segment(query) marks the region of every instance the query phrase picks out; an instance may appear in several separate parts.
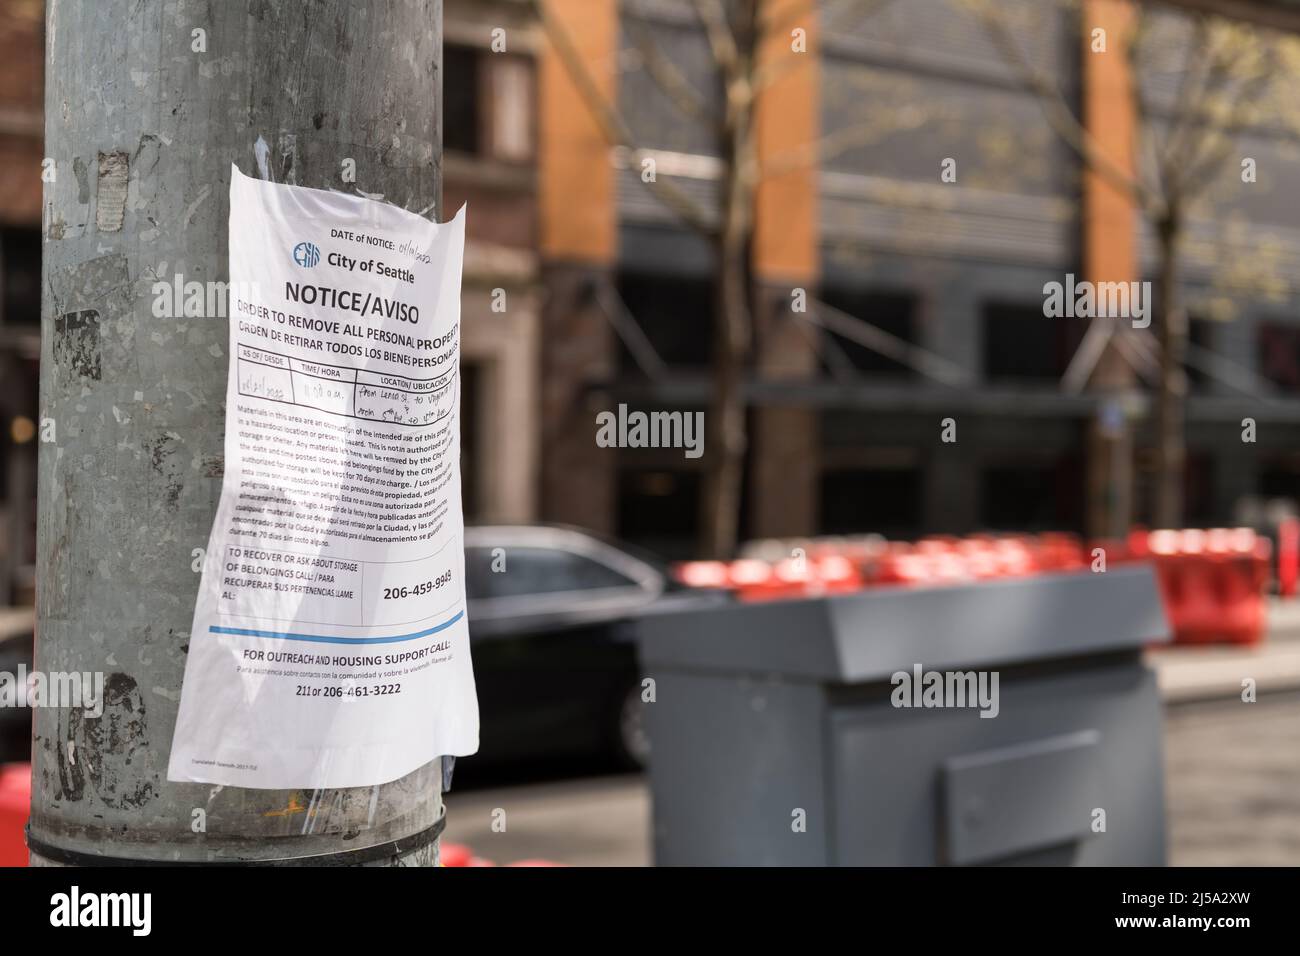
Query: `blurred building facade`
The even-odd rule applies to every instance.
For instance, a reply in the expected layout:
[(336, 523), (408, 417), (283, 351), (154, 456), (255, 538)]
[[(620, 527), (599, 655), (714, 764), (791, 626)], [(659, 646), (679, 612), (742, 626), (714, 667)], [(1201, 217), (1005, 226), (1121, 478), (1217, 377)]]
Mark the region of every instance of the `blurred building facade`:
[[(463, 302), (464, 486), (466, 512), (471, 521), (528, 521), (537, 518), (539, 434), (538, 379), (539, 302), (536, 61), (540, 42), (525, 3), (514, 0), (446, 0), (444, 11), (445, 56), (444, 207), (450, 215), (466, 201), (472, 205), (467, 234)], [(0, 605), (33, 599), (37, 446), (39, 442), (38, 377), (41, 302), (42, 174), (49, 175), (43, 154), (44, 4), (41, 0), (0, 0), (0, 425)], [(70, 158), (53, 157), (53, 174), (72, 174)]]
[(464, 203), (469, 203), (462, 303), (462, 480), (466, 520), (487, 523), (527, 522), (536, 519), (541, 425), (538, 405), (541, 280), (538, 251), (537, 60), (541, 40), (526, 3), (515, 0), (446, 0), (444, 7), (444, 208), (448, 217)]
[(38, 433), (37, 407), (41, 280), (40, 276), (42, 143), (44, 118), (43, 69), (44, 6), (42, 0), (6, 0), (0, 7), (0, 608), (15, 600), (31, 600), (35, 549), (36, 452)]
[[(757, 342), (747, 384), (749, 432), (742, 537), (875, 531), (899, 537), (980, 530), (1084, 529), (1098, 482), (1113, 466), (1096, 440), (1098, 396), (1063, 393), (1059, 381), (1084, 331), (1080, 322), (1043, 318), (1043, 285), (1067, 277), (1153, 279), (1154, 241), (1140, 217), (1087, 174), (959, 0), (864, 3), (858, 15), (799, 18), (809, 52), (774, 82), (759, 108), (757, 146), (767, 171), (758, 190), (753, 248)], [(567, 521), (679, 556), (690, 555), (699, 532), (703, 464), (674, 449), (613, 449), (595, 445), (595, 413), (616, 408), (705, 410), (710, 396), (714, 275), (711, 246), (674, 217), (608, 137), (526, 0), (445, 0), (444, 210), (470, 202), (463, 310), (463, 457), (466, 518), (473, 522)], [(1244, 497), (1297, 497), (1300, 463), (1300, 197), (1289, 186), (1300, 172), (1300, 149), (1287, 131), (1261, 127), (1241, 139), (1261, 173), (1248, 190), (1223, 188), (1192, 227), (1183, 285), (1201, 364), (1191, 370), (1187, 523), (1229, 524)], [(0, 604), (33, 554), (40, 279), (43, 2), (0, 0), (0, 516)], [(719, 166), (716, 129), (683, 111), (651, 74), (646, 51), (659, 48), (709, 111), (722, 97), (708, 42), (689, 0), (547, 0), (602, 97), (615, 104), (662, 177), (716, 215)], [(1085, 58), (1084, 23), (1115, 16), (1120, 0), (1088, 0), (1078, 13), (1029, 17), (1020, 34), (1027, 60), (1053, 77), (1100, 142), (1132, 153), (1121, 57)], [(868, 344), (814, 326), (792, 312), (792, 291), (804, 290), (824, 313), (870, 324)], [(1150, 437), (1139, 430), (1131, 485), (1137, 518), (1142, 519), (1152, 467)], [(1206, 1), (1210, 7), (1293, 30), (1283, 4)], [(1241, 442), (1242, 418), (1257, 419), (1257, 442)], [(956, 420), (956, 443), (941, 441), (945, 418)], [(944, 160), (955, 159), (955, 183), (941, 180)]]
[[(1106, 411), (1097, 395), (1063, 393), (1060, 380), (1085, 330), (1082, 320), (1044, 318), (1044, 285), (1072, 276), (1100, 281), (1154, 280), (1156, 245), (1143, 219), (1086, 170), (1044, 119), (1041, 105), (959, 0), (909, 0), (821, 24), (815, 16), (795, 21), (809, 31), (809, 62), (778, 82), (760, 119), (759, 153), (780, 172), (760, 188), (752, 259), (759, 292), (758, 342), (748, 385), (750, 436), (742, 534), (753, 537), (877, 531), (894, 536), (998, 530), (1083, 529), (1114, 464), (1093, 435)], [(543, 54), (543, 254), (550, 298), (543, 320), (543, 517), (590, 526), (675, 555), (689, 554), (698, 533), (701, 468), (675, 450), (600, 449), (591, 440), (596, 409), (708, 407), (713, 268), (710, 246), (677, 220), (601, 136), (560, 62)], [(1243, 133), (1239, 150), (1270, 173), (1242, 190), (1235, 161), (1190, 229), (1182, 283), (1197, 366), (1189, 367), (1187, 524), (1225, 524), (1249, 496), (1295, 497), (1300, 486), (1300, 379), (1296, 374), (1300, 295), (1300, 200), (1289, 185), (1300, 173), (1298, 141), (1278, 124)], [(684, 114), (646, 67), (647, 39), (660, 47), (696, 91), (721, 95), (706, 38), (690, 3), (679, 0), (552, 0), (577, 45), (664, 178), (715, 210), (719, 154), (709, 125)], [(1025, 4), (1018, 34), (1027, 61), (1053, 79), (1105, 149), (1139, 158), (1122, 52), (1084, 59), (1090, 24), (1111, 23), (1118, 41), (1126, 8), (1114, 0), (1094, 0), (1044, 17)], [(825, 307), (873, 325), (872, 346), (809, 327), (791, 314), (791, 289), (805, 286)], [(1124, 480), (1139, 521), (1149, 512), (1153, 439), (1138, 413), (1134, 472)], [(647, 369), (609, 319), (620, 310), (633, 318), (668, 369)], [(1225, 265), (1259, 262), (1266, 247), (1269, 273), (1244, 282)], [(1253, 16), (1278, 5), (1220, 3), (1220, 11)], [(819, 158), (799, 169), (782, 163), (818, 141)], [(1246, 417), (1257, 421), (1256, 443), (1241, 441)], [(957, 442), (941, 441), (946, 418), (955, 419)], [(955, 158), (956, 182), (943, 182), (940, 169)], [(1132, 391), (1151, 394), (1130, 369)], [(1176, 77), (1155, 90), (1172, 98)]]

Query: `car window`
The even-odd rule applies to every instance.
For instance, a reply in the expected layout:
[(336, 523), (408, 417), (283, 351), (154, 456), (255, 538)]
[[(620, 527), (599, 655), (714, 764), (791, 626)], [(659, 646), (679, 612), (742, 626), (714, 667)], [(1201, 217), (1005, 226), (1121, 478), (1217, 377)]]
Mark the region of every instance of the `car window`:
[(494, 571), (492, 549), (470, 548), (466, 550), (468, 596), (472, 599), (507, 597), (618, 587), (636, 587), (636, 582), (606, 565), (582, 555), (557, 549), (529, 547), (509, 547), (497, 562), (497, 566), (505, 565), (503, 570)]

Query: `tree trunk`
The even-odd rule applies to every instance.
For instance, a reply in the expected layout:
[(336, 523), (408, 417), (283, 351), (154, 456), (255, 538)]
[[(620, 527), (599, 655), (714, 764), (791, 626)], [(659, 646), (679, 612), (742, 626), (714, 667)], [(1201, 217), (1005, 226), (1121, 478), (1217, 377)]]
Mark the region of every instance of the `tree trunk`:
[(1187, 342), (1187, 317), (1180, 304), (1178, 289), (1178, 259), (1181, 236), (1181, 214), (1175, 205), (1156, 225), (1160, 259), (1157, 294), (1159, 313), (1158, 334), (1161, 348), (1160, 387), (1157, 402), (1157, 461), (1153, 523), (1157, 528), (1175, 528), (1182, 526), (1184, 507), (1183, 497), (1185, 473), (1185, 409), (1187, 382), (1184, 366)]
[(752, 104), (729, 106), (722, 184), (721, 222), (716, 242), (717, 268), (714, 373), (714, 388), (711, 410), (705, 433), (706, 470), (701, 549), (703, 556), (722, 559), (734, 555), (738, 540), (746, 442), (746, 412), (743, 391), (743, 377), (751, 339), (752, 313), (750, 270), (752, 216), (755, 188), (752, 172)]
[(745, 410), (743, 394), (743, 361), (730, 341), (732, 325), (743, 318), (744, 306), (735, 304), (735, 278), (724, 273), (735, 268), (727, 266), (720, 277), (717, 304), (719, 317), (718, 354), (715, 360), (714, 385), (709, 425), (712, 434), (705, 433), (707, 458), (702, 553), (707, 557), (724, 559), (733, 556), (738, 542), (744, 458), (746, 446)]

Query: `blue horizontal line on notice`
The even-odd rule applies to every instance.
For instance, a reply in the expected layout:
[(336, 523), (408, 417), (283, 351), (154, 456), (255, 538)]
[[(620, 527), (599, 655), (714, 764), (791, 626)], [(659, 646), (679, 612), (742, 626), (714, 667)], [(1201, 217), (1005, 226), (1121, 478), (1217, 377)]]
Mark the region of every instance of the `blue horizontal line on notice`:
[(317, 643), (328, 643), (350, 645), (363, 645), (396, 643), (419, 639), (439, 632), (451, 626), (464, 616), (463, 609), (446, 621), (430, 628), (409, 634), (380, 637), (354, 638), (281, 632), (214, 626), (209, 627), (211, 633), (264, 638), (292, 640)]

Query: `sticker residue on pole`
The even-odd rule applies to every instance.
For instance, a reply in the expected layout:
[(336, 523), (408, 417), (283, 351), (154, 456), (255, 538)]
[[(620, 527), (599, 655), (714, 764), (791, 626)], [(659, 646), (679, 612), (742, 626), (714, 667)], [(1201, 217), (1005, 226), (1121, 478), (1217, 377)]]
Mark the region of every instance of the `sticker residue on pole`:
[(478, 716), (466, 623), (459, 451), (459, 307), (465, 211), (441, 226), (392, 205), (347, 195), (259, 181), (232, 170), (230, 197), (229, 376), (227, 387), (224, 484), (204, 559), (168, 779), (275, 789), (369, 786), (400, 778), (441, 755), (469, 755), (478, 747)]

